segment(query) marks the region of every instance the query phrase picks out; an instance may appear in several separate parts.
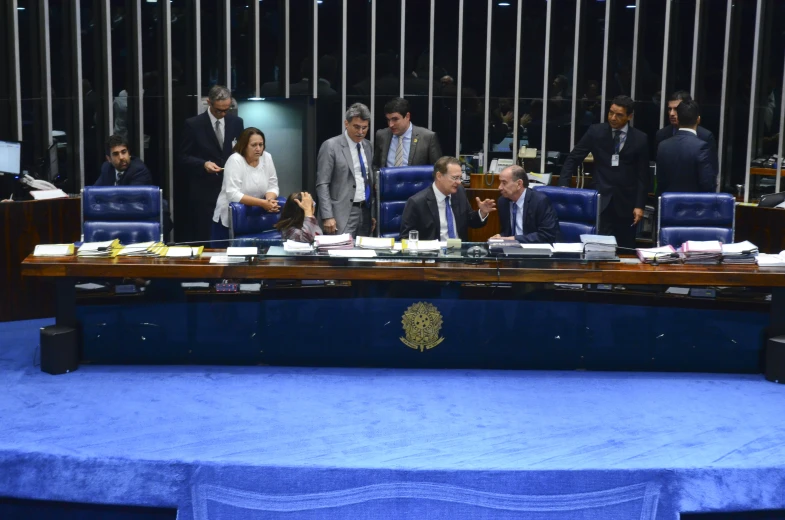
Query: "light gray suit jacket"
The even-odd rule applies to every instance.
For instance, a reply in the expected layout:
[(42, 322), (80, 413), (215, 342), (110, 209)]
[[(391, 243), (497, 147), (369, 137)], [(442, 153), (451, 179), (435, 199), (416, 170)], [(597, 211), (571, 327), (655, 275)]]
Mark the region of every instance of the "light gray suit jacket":
[[(323, 225), (325, 219), (334, 218), (336, 222), (336, 231), (339, 235), (344, 232), (351, 210), (356, 187), (351, 151), (345, 135), (341, 134), (325, 141), (320, 148), (317, 159), (316, 189), (318, 200), (319, 224)], [(366, 159), (371, 157), (371, 148), (369, 140), (363, 140), (362, 144)], [(372, 171), (367, 163), (366, 170), (372, 193)]]
[[(433, 165), (438, 159), (442, 157), (442, 151), (436, 134), (428, 129), (412, 125), (412, 135), (411, 144), (408, 157), (408, 165)], [(386, 167), (386, 163), (392, 139), (392, 132), (389, 127), (377, 131), (375, 138), (373, 165), (377, 168)]]

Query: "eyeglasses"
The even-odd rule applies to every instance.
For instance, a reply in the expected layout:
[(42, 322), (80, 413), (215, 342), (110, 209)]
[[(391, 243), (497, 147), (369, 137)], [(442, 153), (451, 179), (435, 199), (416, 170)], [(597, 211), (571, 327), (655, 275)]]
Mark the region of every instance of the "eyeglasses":
[(230, 107), (226, 109), (220, 109), (214, 106), (212, 106), (212, 109), (214, 112), (226, 114), (227, 113), (231, 110), (231, 107)]
[(453, 182), (460, 182), (461, 180), (461, 176), (447, 176), (447, 178), (451, 180)]

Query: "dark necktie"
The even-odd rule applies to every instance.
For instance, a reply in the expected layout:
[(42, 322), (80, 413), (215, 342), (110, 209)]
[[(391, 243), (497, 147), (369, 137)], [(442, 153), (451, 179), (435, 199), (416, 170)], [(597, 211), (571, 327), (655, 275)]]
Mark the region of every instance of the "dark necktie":
[(454, 225), (453, 213), (451, 207), (451, 197), (447, 196), (445, 200), (446, 204), (445, 212), (446, 214), (447, 226), (448, 234), (448, 238), (456, 238), (455, 230)]
[(512, 202), (512, 234), (513, 236), (517, 235), (517, 215), (518, 207), (516, 202)]
[(115, 186), (119, 185), (121, 179), (124, 173), (116, 170), (116, 177)]
[(366, 170), (363, 159), (361, 147), (360, 143), (356, 144), (360, 167), (362, 176), (365, 187), (365, 201), (370, 203), (370, 187), (368, 182)]
[(614, 130), (613, 132), (613, 136), (614, 154), (618, 154), (620, 150), (620, 131), (618, 130)]

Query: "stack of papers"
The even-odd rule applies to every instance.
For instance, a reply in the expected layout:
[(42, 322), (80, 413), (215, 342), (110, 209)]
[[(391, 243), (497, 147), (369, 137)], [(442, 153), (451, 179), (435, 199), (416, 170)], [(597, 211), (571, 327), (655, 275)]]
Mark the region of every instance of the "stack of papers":
[(491, 254), (498, 253), (502, 252), (503, 249), (507, 247), (518, 247), (518, 243), (515, 239), (504, 240), (500, 238), (490, 238), (487, 242), (488, 249)]
[(403, 240), (401, 244), (401, 248), (408, 253), (438, 251), (442, 247), (446, 247), (446, 242), (441, 242), (438, 240), (419, 240), (416, 245), (416, 246), (407, 240)]
[(164, 255), (167, 248), (162, 242), (146, 242), (144, 243), (131, 244), (121, 248), (117, 254), (117, 256), (146, 257), (159, 257)]
[(549, 257), (553, 255), (553, 250), (551, 244), (542, 244), (538, 243), (532, 244), (517, 244), (514, 242), (501, 250), (505, 256), (545, 256)]
[(644, 263), (677, 263), (681, 261), (681, 257), (671, 245), (661, 246), (662, 247), (644, 249), (640, 248), (636, 249), (638, 258)]
[(389, 250), (394, 248), (395, 244), (395, 238), (360, 237), (356, 237), (356, 247), (367, 249), (385, 249)]
[(687, 241), (682, 244), (681, 251), (685, 264), (702, 265), (715, 265), (719, 263), (722, 257), (722, 244), (718, 241)]
[(761, 253), (757, 255), (756, 260), (757, 264), (761, 267), (785, 267), (785, 251), (782, 251), (778, 254), (767, 254)]
[(198, 258), (203, 254), (204, 246), (193, 247), (189, 246), (171, 246), (169, 247), (165, 247), (162, 251), (162, 256), (168, 257), (185, 258)]
[(84, 242), (79, 248), (77, 252), (77, 257), (115, 257), (122, 248), (118, 239), (102, 242)]
[(314, 250), (313, 246), (309, 243), (298, 242), (291, 240), (287, 240), (283, 246), (284, 251), (288, 253), (312, 253)]
[(245, 257), (239, 256), (215, 255), (210, 257), (209, 264), (229, 264), (242, 263), (246, 262)]
[(45, 257), (56, 256), (68, 256), (74, 254), (74, 244), (40, 244), (35, 246), (33, 256), (41, 256)]
[(314, 240), (314, 244), (319, 251), (326, 251), (336, 249), (353, 249), (354, 245), (354, 242), (351, 235), (347, 233), (340, 235), (317, 235)]
[(226, 247), (226, 256), (256, 256), (258, 253), (258, 248), (254, 246), (248, 247)]
[(728, 264), (754, 264), (756, 261), (756, 257), (758, 254), (758, 247), (748, 241), (738, 243), (728, 244), (722, 244), (722, 262)]
[(328, 253), (330, 257), (349, 258), (372, 258), (377, 256), (375, 250), (357, 249), (353, 250), (335, 249), (329, 249)]
[(587, 260), (612, 260), (616, 259), (616, 254), (617, 242), (615, 236), (598, 235), (584, 234), (580, 235), (581, 241), (584, 246), (584, 258)]
[(552, 246), (553, 254), (555, 257), (570, 258), (579, 258), (583, 254), (583, 250), (584, 246), (582, 243), (555, 243)]

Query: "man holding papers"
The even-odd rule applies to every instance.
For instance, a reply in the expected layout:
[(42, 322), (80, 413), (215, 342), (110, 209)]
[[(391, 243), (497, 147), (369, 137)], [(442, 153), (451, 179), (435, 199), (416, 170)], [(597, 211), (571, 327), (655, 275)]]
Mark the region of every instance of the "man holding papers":
[(461, 182), (461, 167), (457, 158), (447, 156), (439, 159), (434, 166), (434, 180), (433, 184), (409, 198), (403, 212), (401, 222), (401, 237), (406, 238), (411, 230), (419, 231), (419, 240), (438, 240), (445, 241), (450, 238), (468, 239), (468, 227), (479, 228), (485, 225), (488, 214), (495, 210), (495, 202), (490, 199), (481, 201), (477, 197), (478, 211), (472, 211)]
[(529, 182), (527, 174), (521, 166), (513, 165), (502, 170), (499, 176), (499, 189), (501, 196), (498, 200), (498, 205), (501, 228), (501, 234), (493, 237), (512, 240), (516, 240), (521, 243), (552, 243), (558, 241), (559, 233), (559, 224), (558, 219), (547, 196), (528, 188)]

